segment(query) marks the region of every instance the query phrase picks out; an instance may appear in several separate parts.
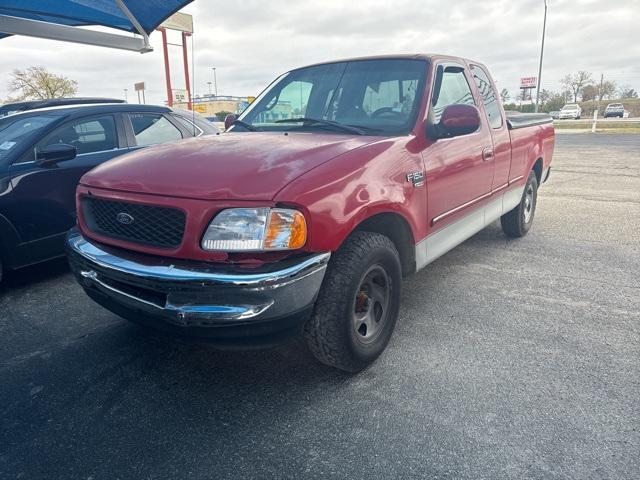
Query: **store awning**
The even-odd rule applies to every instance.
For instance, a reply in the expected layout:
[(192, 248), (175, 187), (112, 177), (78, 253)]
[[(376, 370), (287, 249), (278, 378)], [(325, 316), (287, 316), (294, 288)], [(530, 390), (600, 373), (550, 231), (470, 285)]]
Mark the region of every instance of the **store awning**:
[[(0, 39), (12, 35), (20, 35), (116, 48), (143, 52), (152, 50), (147, 36), (167, 18), (194, 0), (0, 0)], [(84, 26), (101, 26), (136, 34), (132, 36), (80, 28)]]

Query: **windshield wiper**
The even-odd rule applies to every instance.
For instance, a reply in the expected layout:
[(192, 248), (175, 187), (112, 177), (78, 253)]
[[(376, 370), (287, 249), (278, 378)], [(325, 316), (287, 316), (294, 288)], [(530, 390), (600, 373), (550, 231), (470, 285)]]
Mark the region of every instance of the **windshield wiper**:
[(298, 117), (300, 118), (283, 119), (275, 121), (275, 123), (302, 123), (308, 125), (323, 125), (328, 126), (351, 133), (354, 133), (360, 135), (366, 135), (365, 131), (357, 127), (347, 125), (337, 122), (328, 120), (311, 118), (307, 117)]
[(236, 119), (236, 120), (233, 121), (232, 126), (234, 125), (238, 125), (250, 131), (259, 131), (257, 128), (252, 125), (241, 120)]

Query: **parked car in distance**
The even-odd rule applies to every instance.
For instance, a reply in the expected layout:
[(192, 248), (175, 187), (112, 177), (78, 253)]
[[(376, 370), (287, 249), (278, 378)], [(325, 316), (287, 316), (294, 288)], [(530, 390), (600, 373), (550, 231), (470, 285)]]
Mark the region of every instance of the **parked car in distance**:
[[(402, 281), (499, 218), (506, 236), (522, 237), (531, 229), (536, 209), (538, 188), (549, 176), (554, 140), (553, 120), (546, 114), (505, 114), (494, 82), (483, 64), (455, 57), (417, 54), (343, 60), (296, 69), (279, 77), (237, 119), (229, 115), (222, 135), (131, 153), (124, 160), (105, 163), (83, 176), (77, 190), (78, 224), (67, 236), (67, 251), (76, 279), (93, 300), (125, 318), (178, 335), (229, 343), (271, 343), (288, 334), (303, 334), (309, 348), (320, 361), (351, 373), (370, 365), (387, 345), (399, 314)], [(286, 100), (288, 109), (276, 108)]]
[(552, 119), (559, 119), (560, 111), (550, 111), (549, 113), (549, 117), (550, 115)]
[(0, 119), (0, 280), (3, 270), (15, 269), (64, 254), (64, 235), (75, 223), (75, 188), (81, 176), (95, 166), (124, 153), (150, 145), (219, 132), (215, 126), (194, 116), (189, 112), (171, 109), (166, 107), (116, 103), (66, 106), (27, 111)]
[(622, 103), (609, 103), (605, 109), (604, 114), (604, 118), (615, 117), (624, 118), (625, 110)]
[(561, 119), (580, 119), (581, 115), (581, 109), (580, 105), (576, 104), (567, 104), (560, 110), (558, 118)]
[(62, 98), (35, 100), (11, 103), (0, 106), (0, 118), (13, 114), (31, 110), (67, 105), (115, 103), (125, 103), (125, 101), (121, 99), (94, 97), (76, 97), (72, 98)]

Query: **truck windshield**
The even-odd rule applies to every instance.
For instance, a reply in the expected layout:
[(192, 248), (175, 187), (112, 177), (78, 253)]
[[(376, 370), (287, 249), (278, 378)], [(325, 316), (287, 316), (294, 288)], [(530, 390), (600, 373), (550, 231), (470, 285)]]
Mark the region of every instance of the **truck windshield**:
[(233, 126), (234, 131), (251, 130), (271, 131), (298, 130), (304, 131), (316, 130), (347, 134), (398, 135), (407, 134), (414, 124), (425, 81), (427, 65), (425, 60), (399, 59), (363, 60), (317, 65), (288, 72), (279, 78), (259, 96), (239, 118), (246, 126), (240, 124)]
[(10, 117), (0, 122), (0, 159), (7, 157), (14, 149), (18, 148), (25, 142), (40, 130), (60, 118), (58, 115), (41, 115), (37, 116), (30, 116), (26, 118), (14, 119)]

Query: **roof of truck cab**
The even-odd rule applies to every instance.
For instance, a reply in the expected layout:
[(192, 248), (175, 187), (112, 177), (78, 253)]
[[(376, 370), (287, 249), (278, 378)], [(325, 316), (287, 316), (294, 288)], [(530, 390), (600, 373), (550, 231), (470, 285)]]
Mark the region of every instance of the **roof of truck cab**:
[(293, 69), (296, 70), (309, 67), (336, 63), (375, 60), (421, 60), (426, 61), (443, 60), (447, 60), (459, 62), (465, 62), (482, 65), (482, 62), (478, 62), (473, 60), (455, 56), (439, 54), (421, 53), (407, 53), (403, 54), (390, 54), (344, 58), (315, 63)]

